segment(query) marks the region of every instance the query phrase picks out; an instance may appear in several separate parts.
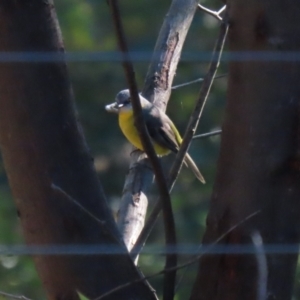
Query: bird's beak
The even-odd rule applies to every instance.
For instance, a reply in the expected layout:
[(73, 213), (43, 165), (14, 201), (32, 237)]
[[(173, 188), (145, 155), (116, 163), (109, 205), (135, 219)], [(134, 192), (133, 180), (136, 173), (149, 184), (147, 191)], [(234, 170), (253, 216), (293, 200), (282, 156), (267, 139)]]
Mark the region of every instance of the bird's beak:
[(117, 102), (116, 102), (109, 104), (105, 106), (106, 111), (114, 113), (118, 113), (119, 112), (118, 110), (118, 106)]

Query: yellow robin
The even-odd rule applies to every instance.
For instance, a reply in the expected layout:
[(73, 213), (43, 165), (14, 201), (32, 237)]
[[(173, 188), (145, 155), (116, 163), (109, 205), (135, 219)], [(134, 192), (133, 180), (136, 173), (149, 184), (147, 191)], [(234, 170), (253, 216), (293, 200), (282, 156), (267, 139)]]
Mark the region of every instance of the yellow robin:
[[(177, 153), (182, 142), (182, 139), (174, 124), (166, 114), (146, 99), (140, 95), (139, 96), (145, 123), (155, 151), (158, 156), (163, 156), (168, 154), (171, 152)], [(105, 109), (109, 112), (118, 113), (119, 125), (123, 133), (130, 143), (140, 150), (144, 150), (137, 130), (134, 124), (134, 119), (133, 110), (130, 99), (130, 94), (129, 90), (123, 90), (116, 95), (116, 102), (105, 106)], [(185, 154), (184, 162), (193, 172), (196, 177), (203, 183), (205, 183), (205, 179), (188, 153)]]

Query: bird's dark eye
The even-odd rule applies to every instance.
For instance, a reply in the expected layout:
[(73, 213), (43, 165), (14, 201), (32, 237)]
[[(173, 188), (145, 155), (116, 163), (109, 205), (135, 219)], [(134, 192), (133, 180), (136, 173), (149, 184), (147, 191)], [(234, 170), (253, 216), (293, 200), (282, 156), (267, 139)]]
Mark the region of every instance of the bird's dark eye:
[(126, 105), (130, 103), (130, 98), (127, 99), (123, 101), (123, 105)]
[(118, 106), (117, 104), (118, 108), (119, 108), (123, 107), (129, 104), (130, 102), (130, 98), (127, 99), (122, 101), (123, 102), (118, 103)]

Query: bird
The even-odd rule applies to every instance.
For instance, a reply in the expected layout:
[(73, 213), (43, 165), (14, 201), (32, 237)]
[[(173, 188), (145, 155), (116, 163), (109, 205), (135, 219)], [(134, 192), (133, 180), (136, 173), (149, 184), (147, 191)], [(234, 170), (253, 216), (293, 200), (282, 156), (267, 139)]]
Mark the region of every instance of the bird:
[[(172, 152), (177, 153), (182, 142), (182, 139), (176, 127), (169, 117), (164, 112), (141, 95), (139, 93), (139, 97), (142, 109), (144, 120), (155, 151), (158, 156), (163, 156)], [(144, 149), (134, 122), (133, 107), (132, 109), (130, 91), (127, 89), (121, 91), (116, 95), (115, 102), (105, 106), (106, 111), (118, 114), (119, 127), (129, 142), (138, 149), (143, 151)], [(195, 163), (188, 153), (186, 153), (184, 159), (185, 165), (189, 167), (200, 182), (205, 183), (205, 180)]]

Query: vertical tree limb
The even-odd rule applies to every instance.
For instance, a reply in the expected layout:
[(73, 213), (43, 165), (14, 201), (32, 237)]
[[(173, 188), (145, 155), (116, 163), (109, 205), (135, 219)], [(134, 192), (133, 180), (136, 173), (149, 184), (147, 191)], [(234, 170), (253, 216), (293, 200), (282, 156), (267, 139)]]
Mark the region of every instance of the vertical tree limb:
[[(76, 118), (71, 88), (65, 63), (61, 61), (44, 63), (10, 62), (1, 62), (0, 67), (0, 141), (5, 167), (23, 229), (26, 242), (31, 245), (113, 245), (119, 254), (99, 255), (37, 255), (33, 258), (49, 299), (78, 299), (77, 289), (92, 299), (122, 283), (142, 277), (129, 256), (109, 210), (80, 126)], [(0, 0), (0, 52), (43, 52), (62, 53), (64, 49), (52, 0), (18, 0), (14, 1)], [(155, 295), (146, 283), (139, 283), (126, 290), (129, 299), (156, 299)], [(74, 199), (98, 218), (100, 222), (96, 221), (68, 199), (67, 195)], [(109, 299), (123, 299), (124, 291)]]
[[(230, 233), (221, 243), (229, 245), (251, 244), (251, 236), (256, 231), (261, 237), (262, 245), (275, 244), (285, 245), (299, 243), (300, 197), (300, 154), (300, 124), (299, 120), (300, 94), (299, 82), (300, 74), (300, 60), (257, 61), (254, 56), (264, 51), (274, 52), (277, 57), (283, 57), (291, 51), (300, 51), (300, 3), (289, 0), (284, 2), (277, 0), (271, 1), (254, 1), (231, 0), (227, 2), (230, 23), (229, 38), (229, 45), (232, 56), (239, 51), (253, 52), (248, 61), (231, 61), (229, 67), (229, 81), (225, 119), (222, 130), (221, 147), (216, 180), (212, 196), (205, 235), (203, 240), (204, 244), (210, 244), (227, 229), (253, 211), (259, 210), (262, 212), (250, 222)], [(198, 275), (190, 299), (197, 300), (257, 299), (257, 283), (259, 272), (256, 255), (240, 255), (221, 254), (204, 256), (200, 261)], [(297, 259), (297, 254), (282, 254), (266, 253), (267, 273), (267, 290), (268, 299), (291, 299)]]

